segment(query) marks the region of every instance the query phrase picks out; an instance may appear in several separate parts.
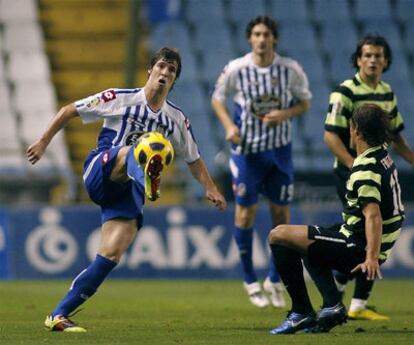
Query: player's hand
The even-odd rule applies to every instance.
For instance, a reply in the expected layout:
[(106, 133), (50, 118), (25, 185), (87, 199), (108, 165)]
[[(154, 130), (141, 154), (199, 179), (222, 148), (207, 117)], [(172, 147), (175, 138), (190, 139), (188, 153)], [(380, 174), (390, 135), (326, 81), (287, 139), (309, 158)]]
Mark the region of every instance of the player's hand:
[(352, 274), (357, 272), (360, 271), (367, 274), (367, 280), (373, 280), (376, 278), (382, 279), (383, 278), (380, 270), (380, 266), (378, 260), (367, 259), (362, 263), (356, 266), (351, 272)]
[(288, 115), (286, 111), (284, 110), (273, 110), (263, 116), (262, 120), (264, 124), (270, 127), (275, 127), (279, 125), (283, 122), (287, 120), (288, 120)]
[(43, 155), (46, 149), (47, 145), (44, 141), (40, 140), (37, 140), (36, 142), (29, 146), (29, 147), (26, 152), (27, 157), (29, 162), (32, 164), (34, 164), (40, 160), (40, 159)]
[(240, 132), (239, 128), (235, 125), (233, 125), (226, 129), (226, 140), (231, 142), (232, 143), (237, 145), (240, 144)]
[(223, 211), (226, 207), (227, 206), (226, 201), (223, 195), (217, 190), (210, 190), (206, 191), (206, 198), (210, 201), (214, 203), (215, 207), (216, 207), (221, 211)]

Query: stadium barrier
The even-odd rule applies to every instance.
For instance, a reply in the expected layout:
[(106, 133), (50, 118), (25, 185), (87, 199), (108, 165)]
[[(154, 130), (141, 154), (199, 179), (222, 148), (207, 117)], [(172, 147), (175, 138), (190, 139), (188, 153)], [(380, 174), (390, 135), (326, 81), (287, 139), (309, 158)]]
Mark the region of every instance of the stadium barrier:
[[(144, 217), (144, 226), (116, 269), (111, 273), (111, 277), (128, 278), (239, 278), (241, 273), (238, 251), (232, 236), (233, 211), (231, 207), (222, 213), (212, 208), (174, 207), (146, 209)], [(0, 279), (72, 278), (88, 265), (94, 258), (99, 241), (100, 231), (100, 211), (92, 206), (58, 208), (22, 208), (0, 209)], [(391, 258), (383, 267), (384, 277), (414, 277), (414, 222), (414, 212), (408, 212), (407, 219), (401, 237), (397, 242)], [(269, 251), (266, 240), (270, 225), (267, 208), (258, 208), (254, 246), (254, 262), (261, 279), (266, 276), (269, 257)], [(293, 208), (292, 223), (329, 224), (339, 220), (340, 213), (336, 206), (331, 209), (324, 207), (305, 209)]]

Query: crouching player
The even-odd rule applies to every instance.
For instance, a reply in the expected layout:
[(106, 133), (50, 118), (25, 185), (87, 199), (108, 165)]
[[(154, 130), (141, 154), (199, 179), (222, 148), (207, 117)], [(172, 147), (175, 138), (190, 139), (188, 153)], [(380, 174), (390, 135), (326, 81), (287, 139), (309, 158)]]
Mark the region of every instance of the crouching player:
[(98, 141), (98, 147), (90, 153), (85, 161), (83, 180), (91, 199), (101, 207), (102, 215), (102, 230), (99, 248), (95, 260), (74, 279), (68, 292), (47, 318), (44, 325), (51, 331), (78, 332), (85, 332), (84, 328), (78, 326), (69, 319), (69, 315), (96, 292), (98, 288), (114, 268), (135, 237), (142, 224), (142, 211), (145, 193), (150, 200), (158, 199), (162, 166), (170, 163), (151, 158), (144, 168), (139, 164), (141, 159), (136, 153), (134, 141), (141, 135), (148, 132), (158, 132), (163, 134), (172, 144), (176, 153), (184, 158), (193, 176), (204, 187), (206, 198), (222, 211), (226, 206), (226, 202), (211, 178), (201, 157), (191, 129), (190, 122), (179, 108), (167, 100), (168, 94), (179, 77), (181, 69), (181, 57), (176, 49), (162, 48), (153, 56), (148, 71), (148, 79), (144, 87), (133, 89), (111, 89), (68, 105), (62, 108), (53, 119), (40, 139), (31, 145), (27, 151), (27, 158), (33, 165), (40, 159), (54, 136), (60, 130), (72, 119), (79, 116), (85, 122), (91, 122), (103, 119), (104, 123)]
[(381, 279), (380, 265), (389, 257), (392, 248), (400, 233), (405, 212), (401, 200), (401, 191), (396, 168), (385, 147), (389, 137), (389, 115), (375, 104), (367, 104), (355, 109), (351, 119), (350, 133), (351, 141), (357, 153), (347, 184), (346, 205), (343, 211), (343, 224), (335, 227), (325, 228), (317, 226), (295, 225), (281, 225), (270, 231), (269, 242), (281, 277), (292, 300), (292, 307), (286, 319), (276, 328), (270, 334), (290, 334), (302, 330), (313, 332), (327, 332), (335, 326), (346, 322), (347, 316), (346, 309), (336, 291), (326, 291), (330, 286), (317, 285), (325, 300), (322, 308), (316, 315), (309, 298), (303, 276), (301, 257), (305, 258), (312, 267), (329, 272), (334, 269), (344, 273), (354, 274), (360, 271), (365, 274), (368, 280)]

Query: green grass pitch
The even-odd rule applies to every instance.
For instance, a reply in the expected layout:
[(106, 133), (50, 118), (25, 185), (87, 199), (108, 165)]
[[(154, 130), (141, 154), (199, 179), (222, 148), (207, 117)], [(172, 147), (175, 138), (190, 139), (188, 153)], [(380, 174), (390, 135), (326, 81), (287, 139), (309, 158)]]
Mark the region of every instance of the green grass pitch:
[[(84, 305), (84, 310), (74, 317), (75, 321), (87, 328), (88, 332), (81, 334), (48, 333), (43, 327), (43, 322), (46, 315), (64, 294), (70, 283), (69, 281), (32, 281), (0, 282), (0, 345), (25, 344), (85, 344), (89, 345), (120, 344), (194, 344), (225, 345), (238, 344), (294, 344), (330, 345), (337, 344), (376, 344), (414, 344), (414, 280), (386, 280), (377, 282), (370, 302), (391, 317), (391, 321), (382, 322), (350, 321), (345, 325), (335, 328), (328, 334), (301, 334), (282, 336), (270, 336), (267, 331), (278, 325), (287, 312), (270, 308), (261, 310), (250, 305), (239, 281), (203, 280), (127, 280), (108, 279), (93, 298)], [(320, 304), (320, 300), (314, 288), (309, 288), (316, 309)], [(351, 291), (351, 285), (346, 294), (348, 304)]]

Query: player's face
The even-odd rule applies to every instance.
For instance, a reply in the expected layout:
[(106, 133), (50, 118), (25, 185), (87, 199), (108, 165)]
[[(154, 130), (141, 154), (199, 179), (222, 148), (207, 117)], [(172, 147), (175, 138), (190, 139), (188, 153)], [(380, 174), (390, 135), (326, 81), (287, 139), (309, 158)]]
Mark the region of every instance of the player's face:
[(149, 72), (149, 80), (152, 84), (158, 88), (162, 89), (167, 88), (165, 89), (170, 90), (176, 79), (176, 76), (178, 65), (176, 61), (168, 61), (164, 59), (159, 59), (155, 64)]
[(249, 42), (252, 48), (253, 53), (260, 55), (272, 53), (276, 42), (276, 40), (269, 28), (261, 23), (254, 26), (250, 35)]
[(361, 55), (357, 60), (358, 65), (360, 74), (363, 79), (369, 78), (370, 79), (380, 79), (382, 75), (384, 68), (386, 68), (388, 63), (387, 59), (385, 58), (384, 49), (382, 46), (367, 45), (363, 45)]

